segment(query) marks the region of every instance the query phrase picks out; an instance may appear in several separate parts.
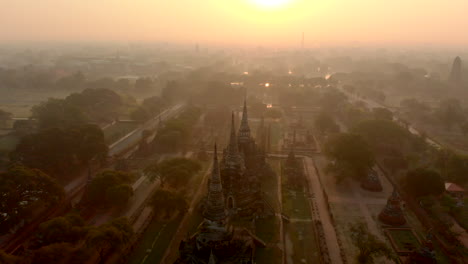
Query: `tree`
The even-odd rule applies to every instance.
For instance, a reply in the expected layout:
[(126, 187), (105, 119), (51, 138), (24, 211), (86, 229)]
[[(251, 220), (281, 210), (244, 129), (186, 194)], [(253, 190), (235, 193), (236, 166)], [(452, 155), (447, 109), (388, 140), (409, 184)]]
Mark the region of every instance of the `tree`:
[(322, 134), (329, 133), (336, 133), (340, 131), (339, 127), (336, 123), (332, 116), (327, 113), (323, 112), (322, 112), (316, 117), (315, 121), (315, 125)]
[(447, 129), (451, 130), (454, 125), (461, 124), (465, 121), (465, 117), (460, 101), (456, 99), (446, 99), (448, 100), (441, 101), (437, 110), (436, 108), (435, 115), (440, 121)]
[[(123, 205), (120, 203), (117, 202), (126, 202), (133, 194), (132, 187), (129, 185), (135, 177), (131, 174), (119, 171), (113, 171), (109, 170), (101, 173), (94, 177), (90, 183), (86, 196), (87, 202), (100, 206), (119, 205)], [(111, 199), (117, 199), (115, 200), (109, 200)]]
[(326, 112), (335, 112), (343, 106), (347, 100), (347, 96), (344, 93), (334, 88), (332, 89), (327, 89), (327, 91), (322, 95), (320, 103), (323, 111)]
[(91, 230), (88, 235), (86, 242), (87, 247), (95, 249), (99, 253), (101, 260), (105, 258), (110, 252), (118, 249), (122, 246), (129, 242), (133, 235), (133, 230), (131, 225), (126, 218), (117, 218), (105, 224)]
[(76, 106), (71, 105), (63, 99), (50, 98), (45, 102), (43, 102), (38, 105), (32, 107), (32, 118), (38, 119), (39, 126), (41, 129), (60, 128), (69, 127), (77, 125), (84, 124), (87, 120), (87, 118), (83, 112)]
[(173, 187), (181, 186), (189, 181), (190, 177), (197, 173), (201, 170), (201, 165), (196, 161), (191, 159), (181, 158), (174, 158), (166, 160), (156, 164), (152, 164), (145, 169), (145, 173), (148, 178), (152, 181), (158, 179), (163, 187), (167, 183)]
[(74, 250), (73, 245), (69, 243), (54, 243), (56, 244), (51, 244), (40, 248), (33, 253), (32, 258), (31, 264), (61, 264), (70, 263), (69, 259), (72, 254)]
[(61, 217), (57, 217), (42, 223), (39, 227), (39, 230), (36, 236), (41, 246), (48, 245), (56, 243), (75, 243), (86, 236), (88, 230), (85, 226), (84, 220), (80, 216), (76, 214), (71, 214)]
[(150, 202), (153, 207), (156, 214), (169, 216), (176, 212), (183, 213), (188, 209), (188, 205), (185, 199), (182, 195), (174, 193), (170, 191), (158, 189), (153, 195)]
[(130, 115), (131, 119), (132, 119), (139, 122), (143, 122), (147, 121), (150, 117), (150, 115), (148, 111), (145, 107), (139, 106), (133, 111), (132, 111)]
[(392, 121), (386, 120), (366, 120), (359, 123), (352, 128), (352, 132), (361, 135), (373, 149), (377, 153), (402, 152), (405, 150), (421, 151), (425, 149), (426, 145), (423, 139), (411, 134), (409, 131)]
[(354, 244), (358, 249), (359, 253), (356, 258), (356, 263), (363, 264), (371, 264), (375, 263), (375, 258), (382, 256), (390, 260), (395, 260), (396, 258), (393, 253), (391, 249), (384, 243), (377, 238), (374, 234), (370, 233), (367, 227), (364, 223), (357, 223), (349, 227), (352, 240)]
[(142, 105), (151, 115), (155, 115), (156, 114), (162, 110), (166, 104), (163, 101), (159, 96), (153, 96), (151, 97), (145, 98), (142, 103)]
[(445, 191), (444, 182), (441, 177), (436, 171), (424, 168), (419, 168), (408, 171), (405, 180), (405, 186), (410, 194), (416, 197), (431, 195), (437, 195), (441, 194)]
[(18, 165), (13, 165), (5, 172), (0, 174), (0, 197), (2, 197), (0, 203), (0, 233), (4, 233), (22, 221), (27, 219), (31, 214), (35, 204), (41, 202), (49, 205), (57, 203), (63, 195), (63, 189), (54, 179), (37, 169), (30, 169), (26, 167)]
[(64, 128), (52, 128), (40, 131), (34, 134), (28, 135), (22, 138), (14, 151), (10, 155), (11, 161), (19, 162), (31, 167), (40, 169), (56, 177), (62, 177), (70, 174), (70, 171), (76, 170), (81, 166), (87, 164), (91, 159), (96, 158), (104, 159), (106, 157), (108, 148), (105, 142), (103, 133), (101, 129), (95, 125), (83, 125)]
[(126, 204), (133, 195), (133, 190), (131, 186), (127, 184), (122, 184), (115, 186), (111, 187), (106, 190), (106, 200), (111, 204), (114, 206), (121, 206)]
[(326, 144), (324, 149), (325, 153), (332, 162), (329, 169), (334, 172), (337, 178), (337, 181), (340, 181), (347, 177), (351, 177), (360, 180), (366, 177), (369, 169), (373, 167), (375, 160), (374, 154), (373, 154), (368, 145), (361, 136), (355, 134), (343, 133), (331, 138)]
[(118, 118), (119, 114), (121, 113), (124, 108), (124, 100), (117, 93), (110, 89), (98, 88), (89, 88), (84, 90), (80, 93), (74, 93), (68, 96), (65, 100), (67, 105), (75, 108), (81, 111), (92, 121), (101, 123), (110, 122)]
[(436, 152), (435, 163), (436, 168), (441, 172), (444, 178), (451, 181), (462, 185), (468, 182), (468, 157), (447, 149), (443, 149)]
[(147, 78), (143, 77), (141, 77), (137, 79), (135, 83), (135, 91), (141, 93), (145, 93), (150, 92), (152, 87), (153, 83), (152, 79), (148, 77)]

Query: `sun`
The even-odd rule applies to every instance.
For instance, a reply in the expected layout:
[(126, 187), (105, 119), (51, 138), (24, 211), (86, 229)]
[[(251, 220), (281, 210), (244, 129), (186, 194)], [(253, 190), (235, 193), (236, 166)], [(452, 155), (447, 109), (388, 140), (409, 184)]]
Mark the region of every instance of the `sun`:
[(271, 9), (275, 9), (283, 7), (291, 3), (294, 0), (251, 0), (254, 4), (262, 8)]

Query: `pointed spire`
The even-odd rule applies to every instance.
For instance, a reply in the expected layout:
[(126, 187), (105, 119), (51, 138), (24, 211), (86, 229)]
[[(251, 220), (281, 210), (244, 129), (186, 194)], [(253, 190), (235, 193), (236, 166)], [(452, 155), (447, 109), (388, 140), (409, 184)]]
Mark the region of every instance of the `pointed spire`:
[(234, 112), (232, 112), (231, 125), (231, 129), (229, 142), (228, 149), (229, 154), (234, 155), (236, 155), (238, 152), (238, 148), (236, 135), (235, 126), (235, 119)]
[(209, 259), (208, 264), (216, 264), (216, 262), (213, 252), (211, 251)]
[(224, 198), (221, 180), (218, 161), (217, 154), (217, 147), (215, 143), (211, 180), (208, 187), (208, 191), (207, 204), (203, 216), (207, 219), (211, 221), (222, 221), (226, 218), (224, 203)]
[(242, 118), (241, 123), (239, 130), (239, 143), (243, 143), (249, 141), (250, 139), (250, 129), (248, 123), (248, 116), (246, 99), (245, 98), (244, 102)]

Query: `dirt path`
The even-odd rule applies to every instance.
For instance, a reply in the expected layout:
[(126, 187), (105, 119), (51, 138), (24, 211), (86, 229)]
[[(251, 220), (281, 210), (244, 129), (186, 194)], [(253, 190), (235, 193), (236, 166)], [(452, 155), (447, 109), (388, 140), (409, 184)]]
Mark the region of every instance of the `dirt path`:
[(340, 248), (338, 242), (337, 235), (330, 216), (328, 205), (323, 192), (322, 187), (320, 183), (319, 176), (317, 175), (313, 161), (310, 157), (304, 157), (304, 160), (308, 174), (309, 180), (310, 189), (313, 193), (316, 204), (318, 211), (318, 216), (322, 223), (324, 230), (325, 238), (331, 261), (331, 263), (336, 264), (342, 264), (341, 253)]

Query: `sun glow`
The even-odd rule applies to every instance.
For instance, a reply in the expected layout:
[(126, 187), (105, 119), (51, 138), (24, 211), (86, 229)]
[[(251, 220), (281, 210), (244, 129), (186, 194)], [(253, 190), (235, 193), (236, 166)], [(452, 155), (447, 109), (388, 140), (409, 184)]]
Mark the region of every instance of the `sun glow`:
[(282, 7), (292, 2), (292, 0), (251, 0), (254, 4), (262, 8), (273, 9), (281, 8)]

